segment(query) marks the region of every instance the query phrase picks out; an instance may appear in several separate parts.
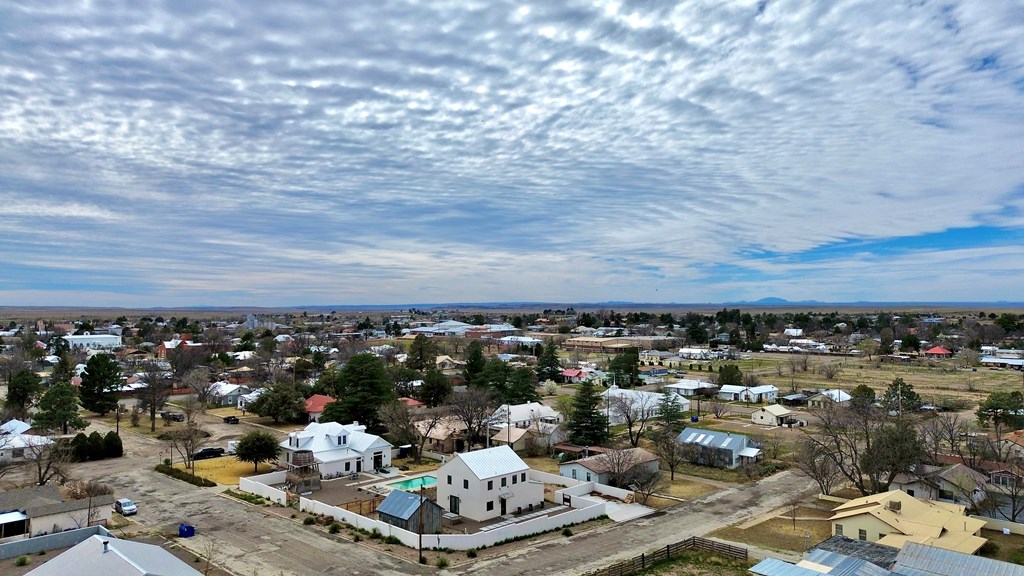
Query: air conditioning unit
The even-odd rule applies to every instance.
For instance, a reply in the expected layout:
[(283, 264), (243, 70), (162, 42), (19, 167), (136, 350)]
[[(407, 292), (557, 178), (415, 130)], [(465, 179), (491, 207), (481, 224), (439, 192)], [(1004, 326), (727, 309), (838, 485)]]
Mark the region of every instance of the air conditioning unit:
[(901, 510), (901, 502), (896, 500), (887, 502), (887, 509), (893, 512), (899, 513)]

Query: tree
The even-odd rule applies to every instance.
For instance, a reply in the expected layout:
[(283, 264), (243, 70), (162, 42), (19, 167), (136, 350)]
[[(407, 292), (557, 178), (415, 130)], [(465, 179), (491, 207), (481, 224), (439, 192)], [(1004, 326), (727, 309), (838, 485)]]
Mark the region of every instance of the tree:
[(28, 466), (37, 485), (44, 485), (52, 479), (66, 478), (68, 465), (72, 460), (73, 456), (72, 452), (68, 446), (61, 442), (49, 442), (37, 441), (30, 442), (26, 449), (26, 458), (29, 462)]
[(15, 373), (11, 378), (8, 384), (8, 392), (5, 404), (6, 409), (19, 418), (25, 418), (36, 397), (42, 390), (41, 379), (31, 370), (24, 368)]
[(472, 387), (460, 392), (454, 392), (447, 402), (453, 416), (462, 421), (466, 427), (467, 433), (470, 443), (481, 439), (483, 433), (487, 431), (487, 427), (491, 416), (499, 404), (493, 394), (483, 388), (476, 388)]
[(907, 334), (902, 338), (900, 348), (901, 351), (910, 351), (919, 352), (921, 347), (921, 342), (919, 337), (914, 334)]
[(60, 383), (64, 383), (71, 384), (72, 380), (75, 375), (75, 367), (68, 354), (61, 355), (51, 374), (50, 378), (51, 386)]
[(892, 328), (886, 327), (881, 330), (879, 343), (877, 349), (877, 354), (884, 355), (892, 354), (893, 352), (894, 337)]
[(280, 447), (276, 438), (269, 432), (261, 430), (254, 430), (244, 434), (240, 437), (236, 446), (236, 457), (239, 461), (254, 463), (254, 473), (258, 471), (258, 465), (263, 462), (271, 462), (276, 461), (280, 452)]
[(818, 371), (828, 380), (834, 380), (842, 371), (842, 365), (838, 363), (833, 362), (831, 363), (826, 363), (819, 366)]
[(453, 387), (447, 376), (439, 370), (433, 368), (428, 370), (424, 376), (422, 385), (420, 386), (418, 399), (431, 408), (441, 405), (447, 397), (451, 394)]
[(213, 389), (208, 370), (204, 368), (194, 368), (183, 375), (180, 380), (182, 387), (190, 389), (195, 396), (198, 402), (204, 406), (210, 402)]
[(39, 402), (38, 411), (33, 417), (33, 425), (38, 428), (50, 430), (60, 430), (64, 434), (68, 434), (70, 429), (82, 430), (89, 425), (79, 414), (78, 398), (76, 389), (68, 382), (61, 382), (52, 386), (44, 393)]
[(476, 377), (474, 385), (488, 389), (493, 394), (498, 397), (499, 401), (503, 401), (507, 396), (508, 381), (511, 376), (511, 367), (504, 361), (497, 357), (493, 357), (486, 362), (483, 370)]
[(473, 386), (478, 385), (477, 378), (484, 370), (486, 363), (483, 353), (482, 345), (479, 340), (475, 339), (470, 341), (466, 348), (466, 363), (463, 372), (463, 376), (467, 384)]
[(156, 426), (157, 413), (164, 407), (171, 393), (171, 383), (163, 378), (163, 373), (155, 363), (150, 363), (145, 366), (143, 378), (144, 387), (138, 389), (135, 393), (136, 400), (140, 410), (148, 411), (151, 424), (151, 432), (155, 432)]
[(631, 348), (619, 353), (609, 361), (609, 371), (614, 377), (615, 384), (625, 387), (631, 387), (639, 384), (639, 351), (635, 348)]
[(850, 392), (851, 399), (850, 402), (851, 407), (857, 409), (868, 409), (874, 405), (876, 398), (876, 394), (873, 388), (861, 383)]
[(553, 338), (548, 338), (545, 343), (543, 351), (537, 361), (536, 371), (538, 380), (542, 382), (549, 380), (557, 381), (561, 374), (562, 369), (557, 354), (557, 347)]
[(664, 476), (660, 471), (642, 467), (635, 467), (627, 481), (626, 486), (634, 491), (637, 496), (640, 503), (646, 505), (649, 497), (659, 490), (663, 490), (669, 486), (665, 481)]
[(85, 481), (79, 480), (74, 480), (65, 482), (64, 489), (69, 499), (79, 500), (88, 499), (88, 505), (86, 511), (82, 514), (76, 513), (72, 515), (72, 521), (80, 528), (90, 526), (99, 519), (99, 509), (93, 505), (93, 499), (99, 496), (113, 494), (112, 488), (108, 485), (92, 480)]
[(657, 409), (657, 415), (661, 422), (662, 430), (673, 436), (678, 435), (686, 426), (685, 422), (686, 418), (681, 405), (677, 400), (677, 395), (667, 389), (663, 390)]
[(186, 469), (190, 470), (194, 477), (195, 472), (193, 455), (201, 446), (205, 438), (209, 435), (203, 430), (198, 418), (204, 407), (194, 398), (188, 397), (181, 404), (182, 412), (186, 418), (183, 426), (167, 433), (166, 437), (171, 450), (177, 453), (185, 464)]
[(738, 366), (730, 364), (721, 366), (719, 371), (717, 384), (720, 386), (729, 385), (743, 385), (743, 375)]
[(511, 405), (540, 401), (541, 397), (537, 390), (534, 371), (525, 367), (520, 367), (511, 371), (503, 401)]
[(392, 444), (396, 446), (413, 444), (418, 440), (414, 423), (415, 416), (405, 401), (394, 399), (381, 405), (378, 409), (378, 419), (387, 431), (385, 435)]
[(96, 354), (87, 362), (79, 390), (81, 402), (84, 408), (102, 416), (111, 411), (117, 406), (116, 392), (120, 386), (121, 378), (120, 370), (115, 359), (107, 354)]
[(414, 339), (410, 346), (405, 364), (410, 368), (421, 372), (425, 370), (436, 366), (436, 349), (433, 343), (423, 334), (418, 334)]
[(369, 353), (361, 353), (352, 357), (339, 372), (338, 377), (339, 390), (338, 401), (328, 405), (320, 421), (334, 421), (344, 423), (356, 421), (366, 424), (369, 430), (381, 430), (377, 415), (377, 411), (380, 406), (396, 396), (383, 364), (379, 358)]
[(632, 447), (637, 447), (648, 426), (649, 421), (658, 413), (659, 403), (655, 396), (648, 394), (638, 395), (621, 393), (611, 397), (609, 401), (609, 410), (624, 422), (627, 427), (629, 442)]
[(713, 398), (707, 403), (708, 407), (715, 418), (722, 418), (730, 412), (730, 405), (727, 403), (717, 398)]
[(172, 368), (173, 377), (180, 380), (184, 375), (193, 370), (200, 367), (208, 358), (209, 352), (205, 346), (193, 346), (183, 342), (168, 353), (167, 358)]
[(104, 451), (104, 458), (117, 458), (122, 457), (124, 452), (123, 448), (123, 444), (120, 438), (115, 431), (110, 431), (103, 437)]
[(914, 390), (912, 385), (905, 383), (902, 378), (897, 377), (890, 384), (881, 399), (881, 403), (887, 411), (902, 414), (905, 412), (914, 412), (918, 411), (923, 403), (919, 394)]
[(585, 446), (605, 444), (609, 436), (607, 416), (598, 407), (600, 398), (592, 382), (588, 380), (581, 382), (574, 399), (572, 414), (567, 421), (569, 433), (569, 440), (575, 444)]
[(683, 446), (677, 441), (677, 434), (671, 432), (667, 429), (663, 429), (654, 435), (653, 442), (654, 453), (658, 455), (662, 463), (670, 470), (670, 480), (674, 482), (674, 474), (679, 465), (686, 461), (686, 457), (683, 450)]
[[(265, 417), (271, 417), (275, 423), (294, 418), (304, 409), (304, 399), (301, 392), (290, 379), (282, 378), (268, 384), (267, 388), (256, 400), (249, 404), (248, 408), (252, 413)], [(329, 403), (328, 408), (333, 405)]]

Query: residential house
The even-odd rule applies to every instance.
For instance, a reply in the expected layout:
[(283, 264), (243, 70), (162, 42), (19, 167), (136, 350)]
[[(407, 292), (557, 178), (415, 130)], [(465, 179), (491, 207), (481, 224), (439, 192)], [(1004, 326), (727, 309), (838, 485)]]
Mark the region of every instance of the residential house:
[(718, 397), (723, 400), (732, 401), (740, 401), (750, 403), (775, 403), (778, 395), (778, 388), (772, 385), (763, 385), (751, 387), (739, 385), (722, 385), (718, 391)]
[(34, 458), (34, 450), (55, 443), (51, 439), (45, 436), (35, 435), (26, 433), (32, 427), (27, 423), (16, 419), (12, 419), (0, 426), (0, 462), (21, 461)]
[(26, 538), (95, 525), (107, 525), (111, 517), (111, 509), (114, 499), (111, 495), (98, 496), (91, 499), (65, 500), (56, 485), (42, 485), (0, 492), (0, 538), (9, 539)]
[(835, 508), (830, 519), (834, 535), (840, 535), (899, 548), (910, 541), (973, 555), (987, 540), (979, 535), (986, 521), (965, 516), (965, 506), (945, 502), (920, 500), (900, 490), (890, 491), (854, 499)]
[(337, 400), (331, 396), (320, 394), (314, 394), (305, 400), (304, 405), (304, 410), (308, 418), (308, 422), (319, 422), (322, 415), (327, 406)]
[[(601, 399), (600, 404), (604, 409), (611, 425), (622, 424), (626, 422), (627, 410), (635, 414), (645, 412), (648, 416), (656, 414), (660, 403), (664, 396), (662, 393), (630, 389), (624, 389), (613, 385), (601, 393)], [(676, 395), (669, 396), (679, 407), (684, 412), (690, 410), (690, 401), (686, 398)]]
[(681, 379), (674, 383), (667, 384), (664, 388), (678, 395), (689, 398), (709, 393), (717, 389), (716, 385), (706, 381), (691, 379)]
[(495, 410), (490, 419), (490, 427), (500, 427), (509, 426), (526, 429), (532, 426), (537, 422), (550, 423), (561, 423), (564, 419), (563, 415), (553, 408), (539, 402), (531, 402), (515, 405), (504, 404)]
[(924, 355), (929, 358), (950, 358), (953, 356), (952, 352), (946, 349), (941, 346), (934, 346), (924, 352)]
[(793, 407), (806, 406), (809, 398), (808, 394), (798, 393), (794, 393), (786, 395), (779, 398), (778, 402), (783, 405)]
[(252, 391), (248, 386), (240, 384), (236, 384), (225, 381), (219, 381), (211, 384), (208, 397), (210, 402), (218, 404), (222, 406), (237, 406), (241, 396), (248, 394)]
[(617, 480), (622, 480), (639, 471), (657, 472), (659, 468), (659, 457), (642, 448), (630, 448), (623, 450), (616, 450), (580, 459), (559, 463), (559, 475), (577, 480), (596, 482), (600, 484), (610, 485), (617, 484)]
[(107, 350), (120, 347), (123, 339), (120, 335), (106, 334), (92, 334), (87, 332), (82, 335), (66, 335), (62, 338), (68, 342), (70, 349)]
[(313, 422), (300, 431), (290, 433), (287, 439), (280, 443), (282, 450), (280, 461), (285, 467), (292, 464), (294, 454), (299, 451), (307, 450), (312, 452), (321, 474), (328, 475), (349, 473), (386, 468), (391, 465), (392, 445), (381, 437), (365, 432), (367, 426), (354, 423), (343, 425), (336, 422), (319, 423)]
[(971, 506), (982, 501), (986, 495), (985, 489), (989, 477), (961, 463), (943, 466), (918, 465), (912, 473), (898, 473), (891, 484), (892, 488), (901, 490), (919, 499), (944, 501)]
[(687, 427), (677, 436), (677, 441), (684, 446), (684, 450), (691, 451), (688, 455), (690, 460), (700, 464), (726, 468), (734, 468), (759, 461), (763, 458), (763, 453), (750, 438), (746, 435)]
[(566, 383), (578, 383), (587, 379), (589, 375), (587, 371), (573, 368), (567, 368), (562, 370), (561, 375), (562, 381)]
[(804, 333), (803, 329), (797, 328), (786, 328), (784, 331), (784, 336), (792, 338), (799, 338), (803, 337)]
[(497, 446), (506, 445), (510, 446), (513, 450), (518, 451), (526, 450), (528, 446), (531, 436), (531, 431), (527, 429), (511, 427), (513, 428), (504, 427), (491, 437), (491, 445)]
[(64, 576), (72, 574), (78, 576), (202, 576), (200, 572), (158, 545), (94, 535), (28, 572), (25, 576)]
[(760, 408), (751, 413), (751, 421), (755, 424), (765, 426), (784, 426), (792, 424), (797, 421), (792, 416), (792, 411), (782, 405), (776, 404), (772, 404)]
[(425, 450), (443, 454), (447, 454), (464, 450), (467, 442), (468, 429), (464, 421), (456, 416), (446, 416), (431, 426), (431, 420), (422, 420), (414, 423), (418, 436), (422, 439), (425, 435), (427, 439), (424, 445)]
[(240, 395), (237, 401), (236, 408), (240, 410), (246, 410), (248, 405), (256, 401), (259, 397), (261, 395), (269, 389), (266, 386), (261, 388), (257, 388), (248, 393)]
[(441, 532), (443, 508), (429, 498), (400, 490), (392, 490), (388, 495), (379, 505), (376, 511), (379, 520), (386, 523), (408, 531), (420, 534), (437, 534)]
[(529, 466), (508, 446), (500, 446), (457, 454), (437, 471), (437, 500), (448, 513), (461, 516), (477, 522), (484, 522), (504, 515), (524, 512), (542, 506), (544, 499), (544, 483), (529, 478)]
[(435, 367), (443, 372), (461, 371), (465, 366), (465, 362), (453, 358), (447, 355), (441, 355), (436, 357), (435, 362)]
[(156, 347), (156, 357), (160, 360), (165, 360), (172, 351), (180, 347), (189, 348), (193, 348), (204, 347), (203, 343), (192, 342), (190, 337), (183, 336), (182, 338), (177, 338), (167, 341), (163, 341)]
[(814, 409), (820, 409), (830, 405), (834, 405), (843, 406), (848, 405), (851, 399), (851, 395), (845, 391), (834, 389), (820, 391), (808, 398), (807, 403), (808, 407)]

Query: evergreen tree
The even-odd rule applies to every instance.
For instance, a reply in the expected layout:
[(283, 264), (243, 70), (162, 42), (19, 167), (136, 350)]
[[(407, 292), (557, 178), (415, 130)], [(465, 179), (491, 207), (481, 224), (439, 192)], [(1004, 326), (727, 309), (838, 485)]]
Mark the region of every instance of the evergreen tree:
[(500, 399), (506, 398), (507, 394), (508, 382), (511, 375), (511, 369), (508, 364), (499, 358), (495, 357), (487, 361), (482, 372), (477, 375), (475, 385), (486, 388), (496, 397)]
[(686, 417), (681, 406), (677, 401), (677, 395), (669, 390), (665, 389), (659, 402), (657, 412), (662, 424), (663, 431), (668, 434), (677, 435), (686, 427), (685, 421)]
[(864, 384), (860, 384), (853, 389), (850, 393), (851, 398), (850, 403), (851, 408), (862, 410), (869, 409), (875, 403), (876, 397), (875, 390)]
[(41, 379), (31, 370), (24, 368), (15, 373), (8, 382), (8, 392), (5, 404), (5, 408), (20, 418), (26, 417), (29, 409), (42, 389)]
[(436, 367), (436, 350), (434, 344), (423, 334), (418, 334), (413, 341), (410, 346), (407, 359), (405, 363), (407, 367), (421, 372), (431, 368)]
[(486, 361), (484, 357), (482, 345), (479, 340), (474, 339), (469, 342), (466, 349), (466, 364), (463, 372), (463, 376), (467, 384), (474, 386), (478, 385), (478, 376), (484, 369), (486, 365)]
[(87, 438), (87, 450), (88, 460), (92, 461), (103, 460), (106, 456), (106, 446), (104, 442), (103, 437), (98, 431), (93, 431)]
[(38, 406), (39, 411), (33, 416), (33, 425), (38, 428), (53, 430), (61, 430), (63, 434), (68, 434), (70, 428), (80, 430), (85, 428), (89, 425), (79, 414), (78, 396), (75, 387), (68, 382), (58, 382), (50, 387), (43, 395)]
[(119, 436), (113, 431), (109, 431), (104, 437), (104, 442), (105, 458), (117, 458), (123, 456), (123, 445)]
[(897, 412), (901, 414), (905, 412), (914, 412), (920, 409), (923, 402), (920, 396), (909, 383), (904, 382), (902, 378), (897, 377), (890, 384), (881, 399), (881, 403), (886, 410), (892, 412)]
[(339, 372), (338, 379), (340, 390), (338, 401), (327, 406), (320, 421), (335, 421), (341, 423), (356, 421), (367, 425), (369, 429), (380, 430), (377, 412), (380, 406), (397, 397), (381, 360), (373, 354), (361, 353), (352, 357)]
[(511, 372), (506, 390), (506, 395), (502, 402), (512, 405), (538, 401), (541, 399), (537, 389), (533, 371), (526, 367), (517, 368)]
[(117, 404), (116, 392), (120, 385), (121, 377), (120, 370), (115, 359), (107, 354), (98, 354), (90, 358), (87, 364), (80, 388), (80, 396), (83, 407), (88, 410), (103, 415), (113, 410)]
[(606, 442), (609, 436), (608, 427), (608, 418), (598, 407), (600, 397), (591, 381), (587, 380), (581, 383), (574, 399), (572, 416), (568, 422), (569, 440), (575, 444), (585, 446), (600, 445)]
[(560, 377), (562, 369), (557, 354), (557, 347), (553, 339), (549, 338), (545, 343), (542, 353), (538, 359), (536, 368), (537, 378), (542, 382), (549, 380), (555, 381)]
[(68, 355), (61, 355), (51, 374), (50, 381), (52, 385), (60, 383), (65, 383), (70, 384), (75, 374), (75, 368)]
[(720, 386), (729, 385), (743, 385), (743, 376), (741, 371), (738, 366), (729, 364), (721, 367), (719, 371), (718, 382), (716, 383)]
[(443, 404), (445, 400), (451, 393), (453, 389), (452, 385), (448, 378), (439, 370), (435, 369), (430, 369), (425, 373), (419, 392), (419, 400), (425, 403), (427, 406), (432, 408)]
[(639, 384), (639, 353), (636, 348), (632, 348), (616, 355), (609, 363), (609, 371), (613, 374), (615, 384), (620, 387), (631, 387)]
[(287, 379), (282, 379), (268, 385), (268, 389), (259, 396), (249, 407), (250, 411), (260, 416), (271, 417), (275, 423), (294, 418), (304, 409), (304, 398), (302, 393), (292, 381)]
[(63, 357), (70, 352), (70, 343), (62, 336), (54, 336), (50, 341), (53, 355), (59, 356)]

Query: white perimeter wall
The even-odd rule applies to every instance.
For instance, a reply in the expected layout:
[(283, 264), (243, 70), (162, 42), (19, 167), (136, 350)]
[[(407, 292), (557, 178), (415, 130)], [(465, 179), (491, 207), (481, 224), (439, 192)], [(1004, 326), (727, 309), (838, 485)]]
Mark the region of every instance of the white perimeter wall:
[(271, 484), (283, 484), (286, 480), (287, 471), (279, 471), (261, 475), (242, 478), (239, 479), (239, 490), (257, 495), (271, 500), (281, 505), (287, 505), (287, 496), (285, 492), (272, 487)]

